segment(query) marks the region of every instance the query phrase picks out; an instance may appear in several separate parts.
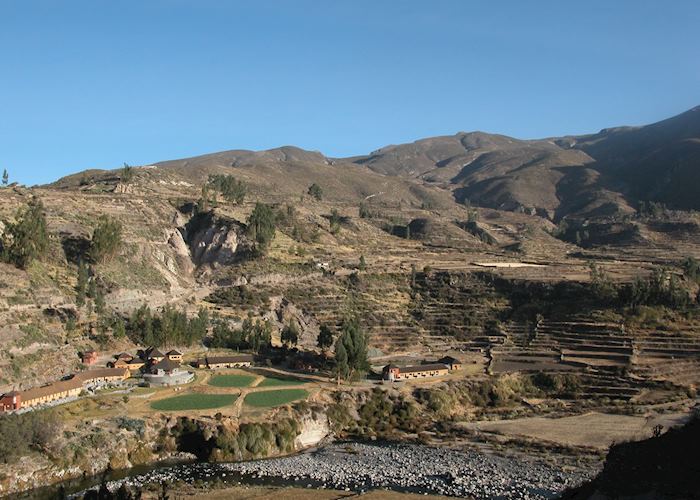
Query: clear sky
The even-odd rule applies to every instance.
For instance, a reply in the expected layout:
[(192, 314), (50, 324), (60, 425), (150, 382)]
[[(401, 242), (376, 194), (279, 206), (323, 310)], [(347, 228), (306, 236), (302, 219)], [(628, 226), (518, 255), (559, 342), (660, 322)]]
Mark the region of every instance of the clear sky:
[(461, 131), (481, 130), (527, 138), (593, 132), (608, 126), (650, 123), (700, 105), (700, 1), (694, 0), (495, 1), (491, 0), (291, 0), (281, 1), (167, 0), (71, 1), (0, 0), (0, 169), (7, 168), (12, 179), (29, 184), (42, 183), (87, 168), (119, 168), (123, 162), (136, 165), (229, 149), (262, 149), (291, 144), (337, 157), (366, 153), (385, 145)]

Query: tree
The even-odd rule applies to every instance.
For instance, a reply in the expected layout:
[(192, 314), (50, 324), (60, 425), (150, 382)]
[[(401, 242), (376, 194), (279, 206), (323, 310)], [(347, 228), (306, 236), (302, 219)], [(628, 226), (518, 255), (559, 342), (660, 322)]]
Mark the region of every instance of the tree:
[(367, 356), (368, 340), (367, 336), (361, 329), (358, 320), (355, 318), (343, 320), (343, 322), (341, 334), (336, 342), (336, 363), (338, 363), (338, 353), (340, 349), (341, 356), (346, 356), (347, 370), (341, 366), (338, 370), (338, 375), (344, 378), (348, 378), (366, 371), (369, 367)]
[(333, 208), (331, 212), (330, 219), (330, 232), (335, 235), (340, 231), (341, 217), (337, 209)]
[(287, 348), (297, 345), (299, 337), (299, 331), (297, 325), (295, 321), (291, 321), (288, 325), (284, 327), (281, 333), (281, 340)]
[(85, 303), (85, 299), (87, 295), (89, 278), (89, 270), (86, 264), (81, 260), (78, 265), (78, 272), (76, 288), (76, 305), (81, 308)]
[(321, 187), (318, 184), (314, 183), (308, 188), (308, 194), (312, 196), (315, 199), (319, 201), (322, 200), (323, 196), (323, 192)]
[(333, 334), (330, 328), (326, 325), (322, 325), (319, 330), (319, 333), (317, 339), (317, 346), (325, 353), (329, 347), (330, 348), (333, 343)]
[(373, 215), (371, 211), (367, 205), (363, 202), (361, 202), (359, 208), (359, 217), (368, 219), (373, 217)]
[(359, 260), (359, 264), (358, 266), (359, 270), (364, 271), (366, 268), (366, 261), (364, 255), (361, 255)]
[(200, 199), (198, 200), (197, 207), (197, 213), (203, 213), (209, 211), (210, 205), (210, 197), (208, 184), (204, 184), (202, 187)]
[(122, 244), (122, 225), (116, 220), (106, 215), (102, 215), (99, 219), (98, 224), (93, 233), (90, 249), (90, 257), (95, 262), (104, 262), (112, 259), (118, 252)]
[(130, 166), (126, 163), (124, 163), (122, 168), (120, 172), (120, 181), (125, 184), (130, 183), (134, 179), (135, 173), (134, 168)]
[(2, 185), (7, 186), (9, 182), (9, 175), (6, 169), (3, 169), (2, 181)]
[(276, 229), (276, 218), (274, 210), (269, 205), (259, 202), (257, 202), (255, 207), (248, 220), (248, 234), (255, 242), (257, 251), (261, 253), (265, 252), (274, 238)]
[(339, 384), (341, 379), (346, 379), (349, 375), (350, 371), (348, 361), (348, 355), (343, 343), (339, 341), (336, 346), (335, 355), (335, 374)]
[(25, 208), (20, 208), (17, 212), (15, 222), (8, 225), (3, 244), (4, 259), (24, 269), (34, 260), (39, 258), (47, 251), (49, 244), (49, 239), (46, 219), (43, 205), (39, 199), (33, 198)]

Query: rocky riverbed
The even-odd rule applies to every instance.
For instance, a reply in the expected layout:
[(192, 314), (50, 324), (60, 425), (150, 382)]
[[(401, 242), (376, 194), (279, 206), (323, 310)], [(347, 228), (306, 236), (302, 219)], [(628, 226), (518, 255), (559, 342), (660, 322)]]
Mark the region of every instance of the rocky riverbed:
[(596, 471), (565, 471), (541, 461), (499, 457), (473, 451), (461, 451), (417, 445), (392, 445), (350, 443), (330, 445), (312, 452), (280, 458), (237, 463), (187, 465), (155, 470), (146, 474), (111, 483), (109, 488), (116, 488), (123, 482), (133, 486), (166, 481), (220, 481), (231, 484), (252, 484), (289, 485), (360, 492), (380, 488), (409, 492), (487, 499), (541, 499), (554, 498), (566, 488), (577, 485), (593, 476)]

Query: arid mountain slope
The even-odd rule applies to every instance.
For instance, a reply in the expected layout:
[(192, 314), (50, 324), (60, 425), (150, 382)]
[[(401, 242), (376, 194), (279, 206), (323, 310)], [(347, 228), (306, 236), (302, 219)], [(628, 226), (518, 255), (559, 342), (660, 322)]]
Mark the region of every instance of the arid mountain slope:
[(648, 126), (607, 129), (592, 135), (527, 141), (479, 132), (466, 133), (420, 140), (413, 143), (385, 147), (366, 156), (352, 158), (354, 162), (384, 174), (419, 179), (452, 190), (458, 202), (467, 200), (478, 205), (507, 210), (531, 210), (557, 219), (566, 215), (601, 216), (631, 212), (639, 201), (659, 201), (684, 209), (699, 208), (700, 201), (700, 108), (694, 108), (686, 113)]
[(644, 127), (623, 127), (603, 130), (597, 134), (558, 140), (559, 145), (583, 151), (596, 160), (594, 168), (615, 180), (619, 189), (631, 197), (640, 200), (655, 200), (683, 209), (698, 209), (700, 205), (700, 106), (676, 116)]

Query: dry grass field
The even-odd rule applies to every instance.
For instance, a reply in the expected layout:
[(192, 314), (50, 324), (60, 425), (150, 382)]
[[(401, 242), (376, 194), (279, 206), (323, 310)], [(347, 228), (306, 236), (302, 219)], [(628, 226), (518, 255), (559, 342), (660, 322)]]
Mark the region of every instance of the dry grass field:
[(667, 414), (651, 417), (619, 415), (592, 412), (585, 414), (558, 418), (534, 417), (488, 422), (478, 422), (462, 424), (464, 428), (506, 436), (527, 438), (542, 442), (552, 443), (569, 447), (579, 447), (606, 450), (611, 444), (648, 438), (652, 435), (654, 426), (661, 425), (665, 428), (683, 423), (687, 418), (687, 413), (675, 414)]

